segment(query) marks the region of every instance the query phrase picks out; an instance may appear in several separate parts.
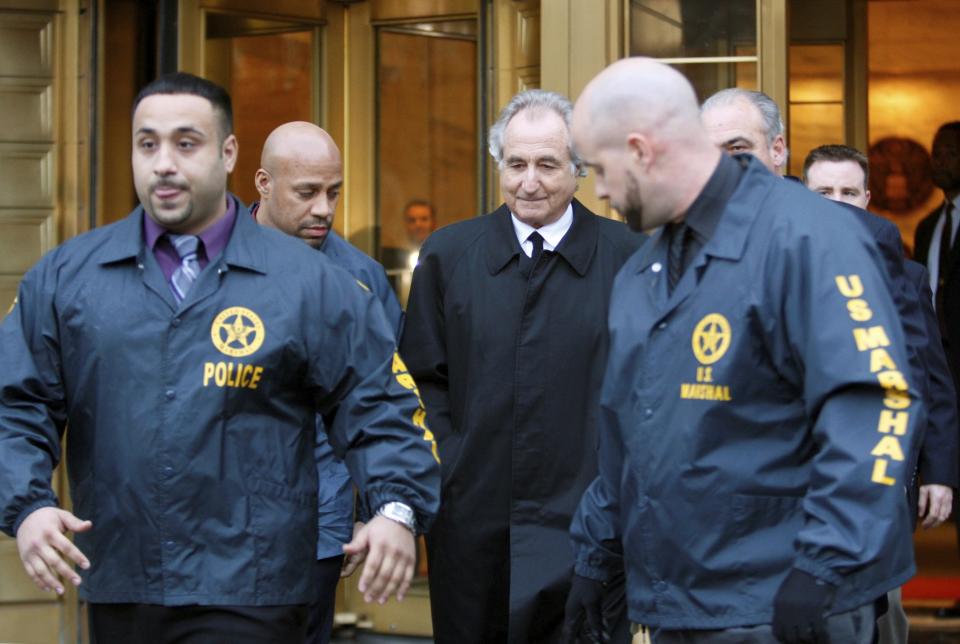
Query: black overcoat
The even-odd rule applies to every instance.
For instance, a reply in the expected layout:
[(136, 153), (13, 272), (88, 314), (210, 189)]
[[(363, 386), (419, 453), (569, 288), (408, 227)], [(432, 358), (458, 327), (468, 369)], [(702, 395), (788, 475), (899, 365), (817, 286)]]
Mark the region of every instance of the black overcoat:
[(555, 252), (544, 252), (533, 271), (519, 244), (507, 208), (435, 231), (423, 246), (414, 276), (400, 351), (420, 388), (440, 450), (443, 486), (441, 511), (428, 540), (432, 609), (437, 643), (557, 641), (573, 563), (568, 527), (585, 487), (596, 477), (597, 404), (608, 344), (606, 321), (612, 281), (618, 270), (644, 239), (620, 223), (593, 214), (574, 200), (573, 223)]

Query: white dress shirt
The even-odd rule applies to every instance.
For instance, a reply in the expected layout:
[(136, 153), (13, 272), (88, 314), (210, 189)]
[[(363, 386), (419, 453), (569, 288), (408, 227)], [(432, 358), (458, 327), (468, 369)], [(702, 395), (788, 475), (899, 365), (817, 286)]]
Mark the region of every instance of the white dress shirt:
[(532, 232), (537, 232), (544, 238), (543, 251), (553, 251), (559, 244), (572, 225), (572, 202), (559, 219), (538, 229), (534, 228), (518, 219), (516, 215), (511, 212), (511, 217), (516, 235), (523, 251), (527, 257), (532, 257), (533, 243), (527, 239)]
[[(946, 202), (942, 207), (930, 241), (927, 258), (927, 269), (935, 302), (939, 277), (939, 269), (940, 247), (941, 240), (945, 223), (945, 214)], [(953, 201), (952, 225), (951, 236), (951, 249), (956, 239), (957, 230), (960, 223), (960, 194)]]

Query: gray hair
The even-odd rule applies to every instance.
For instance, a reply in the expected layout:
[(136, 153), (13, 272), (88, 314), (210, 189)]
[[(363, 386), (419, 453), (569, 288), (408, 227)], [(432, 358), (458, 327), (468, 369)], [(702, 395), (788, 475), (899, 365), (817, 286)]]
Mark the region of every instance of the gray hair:
[(762, 117), (768, 144), (772, 145), (777, 136), (785, 136), (785, 130), (779, 107), (773, 99), (763, 92), (738, 88), (728, 88), (715, 93), (706, 100), (701, 107), (701, 114), (711, 108), (729, 105), (741, 99), (748, 101), (758, 109)]
[(567, 134), (567, 147), (571, 162), (571, 172), (576, 176), (586, 176), (586, 169), (573, 147), (572, 137), (570, 133), (573, 105), (569, 99), (559, 93), (538, 89), (524, 91), (515, 95), (501, 111), (497, 120), (490, 129), (488, 149), (500, 169), (503, 169), (503, 137), (506, 127), (513, 118), (522, 111), (527, 109), (541, 111), (548, 110), (552, 111), (562, 118), (566, 126)]

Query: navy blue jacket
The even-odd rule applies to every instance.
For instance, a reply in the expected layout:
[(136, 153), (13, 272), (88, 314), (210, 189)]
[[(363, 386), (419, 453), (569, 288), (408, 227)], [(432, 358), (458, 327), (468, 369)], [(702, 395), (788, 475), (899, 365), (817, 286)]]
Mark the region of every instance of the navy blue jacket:
[(741, 160), (743, 175), (715, 231), (669, 297), (666, 285), (667, 242), (660, 233), (626, 263), (614, 283), (610, 312), (610, 351), (601, 397), (600, 476), (586, 492), (572, 526), (578, 574), (603, 580), (625, 563), (631, 620), (663, 628), (723, 628), (772, 622), (772, 597), (793, 567), (837, 585), (833, 613), (868, 604), (913, 575), (912, 553), (899, 545), (909, 540), (909, 521), (903, 486), (909, 475), (907, 459), (925, 414), (908, 363), (904, 333), (890, 291), (882, 257), (868, 233), (832, 203), (799, 186), (775, 177), (753, 158)]
[(330, 230), (321, 248), (322, 252), (336, 265), (344, 269), (370, 291), (381, 304), (387, 319), (397, 338), (401, 335), (404, 316), (396, 295), (389, 283), (383, 266), (365, 253), (345, 240), (335, 230)]
[[(958, 428), (956, 393), (940, 334), (927, 272), (922, 264), (904, 259), (902, 244), (898, 228), (886, 219), (846, 203), (841, 203), (848, 211), (852, 212), (873, 236), (882, 255), (890, 278), (891, 291), (903, 324), (915, 381), (924, 398), (928, 421), (926, 426), (914, 442), (917, 449), (911, 464), (918, 465), (920, 477), (925, 484), (937, 484), (956, 487), (958, 482), (957, 462)], [(912, 477), (910, 496), (913, 509), (912, 516), (916, 519), (917, 477)]]
[(60, 438), (69, 424), (68, 470), (75, 515), (93, 521), (93, 530), (76, 535), (76, 543), (89, 557), (93, 566), (82, 573), (81, 595), (90, 602), (138, 602), (171, 605), (199, 604), (276, 605), (305, 603), (315, 598), (315, 575), (305, 574), (316, 552), (317, 475), (313, 457), (316, 411), (323, 413), (331, 442), (372, 508), (395, 499), (413, 506), (421, 523), (428, 526), (438, 506), (439, 470), (416, 387), (396, 353), (393, 333), (378, 302), (346, 273), (299, 241), (257, 225), (239, 203), (236, 222), (225, 250), (205, 268), (181, 305), (175, 302), (159, 265), (143, 241), (141, 208), (122, 221), (68, 241), (44, 257), (21, 281), (17, 304), (0, 326), (0, 509), (0, 529), (11, 536), (31, 511), (59, 503), (50, 486), (50, 474), (61, 458)]
[[(319, 481), (318, 500), (318, 513), (319, 535), (317, 549), (317, 559), (343, 555), (342, 545), (351, 539), (354, 516), (354, 493), (349, 471), (343, 462), (336, 457), (323, 429), (323, 418), (317, 415), (317, 445), (315, 451)], [(380, 264), (342, 238), (335, 231), (330, 230), (320, 250), (335, 264), (348, 272), (381, 303), (395, 338), (399, 337), (402, 328), (403, 312)]]

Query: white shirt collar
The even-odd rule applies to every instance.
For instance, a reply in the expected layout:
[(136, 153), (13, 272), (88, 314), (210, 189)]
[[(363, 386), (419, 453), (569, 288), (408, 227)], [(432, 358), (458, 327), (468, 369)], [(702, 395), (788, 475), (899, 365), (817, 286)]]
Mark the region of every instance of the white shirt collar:
[(940, 248), (942, 236), (948, 232), (950, 233), (951, 246), (956, 243), (956, 237), (957, 231), (960, 226), (960, 194), (952, 202), (954, 207), (950, 231), (945, 231), (946, 225), (946, 198), (937, 218), (928, 249), (927, 262), (928, 274), (932, 293), (935, 297), (939, 284), (939, 268)]
[(516, 215), (511, 212), (511, 218), (516, 235), (522, 249), (528, 257), (532, 256), (533, 244), (527, 239), (532, 232), (537, 231), (544, 239), (543, 250), (548, 251), (555, 250), (572, 225), (573, 218), (572, 201), (559, 219), (538, 229), (534, 228), (518, 219)]
[[(953, 210), (951, 236), (950, 240), (955, 240), (958, 227), (960, 224), (960, 194), (952, 201), (953, 206)], [(941, 209), (941, 214), (937, 223), (937, 227), (942, 229), (944, 226), (946, 209), (947, 207), (947, 201), (945, 198), (944, 203)]]

